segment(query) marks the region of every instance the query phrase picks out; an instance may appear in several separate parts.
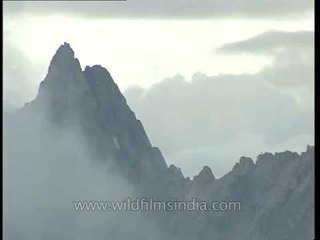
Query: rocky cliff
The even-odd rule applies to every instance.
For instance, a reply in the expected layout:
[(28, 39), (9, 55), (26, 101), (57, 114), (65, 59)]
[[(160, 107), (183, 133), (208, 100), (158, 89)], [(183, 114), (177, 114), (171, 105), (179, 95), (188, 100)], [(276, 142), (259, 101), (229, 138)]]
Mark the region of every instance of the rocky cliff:
[[(59, 133), (71, 129), (81, 132), (81, 137), (91, 159), (99, 164), (107, 163), (116, 172), (133, 185), (137, 195), (165, 199), (174, 199), (187, 200), (195, 197), (207, 202), (218, 201), (239, 201), (243, 206), (240, 212), (210, 211), (183, 212), (160, 214), (153, 214), (147, 217), (166, 233), (166, 239), (184, 239), (201, 240), (205, 239), (228, 240), (258, 240), (313, 239), (314, 231), (313, 225), (314, 199), (314, 148), (309, 146), (306, 152), (300, 154), (287, 151), (282, 153), (266, 153), (259, 155), (256, 161), (243, 156), (230, 172), (220, 179), (215, 178), (210, 168), (206, 166), (193, 180), (184, 177), (180, 169), (173, 165), (168, 167), (159, 149), (152, 145), (141, 123), (130, 108), (107, 69), (97, 65), (82, 69), (69, 44), (65, 42), (57, 51), (50, 64), (47, 75), (40, 85), (37, 98), (6, 120), (9, 129), (20, 129), (18, 136), (33, 135), (37, 145), (23, 150), (33, 156), (43, 141), (50, 141), (36, 135), (40, 122), (49, 121), (54, 134), (58, 136), (49, 144), (48, 153), (58, 144)], [(17, 141), (8, 130), (6, 136), (9, 155), (13, 153), (11, 147)], [(21, 158), (18, 147), (13, 155)], [(32, 121), (26, 121), (32, 115)], [(76, 173), (69, 169), (71, 175)], [(62, 149), (72, 149), (66, 146)]]

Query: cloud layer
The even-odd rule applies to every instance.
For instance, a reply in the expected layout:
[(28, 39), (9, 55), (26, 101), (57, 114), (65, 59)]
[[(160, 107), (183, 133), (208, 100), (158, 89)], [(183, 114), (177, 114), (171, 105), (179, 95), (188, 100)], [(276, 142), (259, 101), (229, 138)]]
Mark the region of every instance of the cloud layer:
[(281, 87), (297, 87), (304, 86), (308, 87), (312, 90), (314, 86), (314, 32), (308, 31), (292, 32), (268, 31), (252, 38), (237, 42), (225, 44), (216, 50), (219, 52), (230, 54), (257, 54), (268, 55), (274, 58), (272, 65), (264, 69), (261, 74), (261, 78)]
[[(227, 76), (210, 77), (199, 73), (193, 76), (191, 83), (178, 76), (171, 79), (167, 79), (147, 90), (139, 88), (127, 90), (126, 95), (130, 105), (142, 121), (154, 144), (160, 146), (169, 160), (174, 161), (171, 156), (178, 156), (182, 153), (197, 152), (198, 158), (193, 159), (194, 166), (204, 158), (199, 158), (199, 149), (204, 149), (209, 153), (216, 149), (215, 154), (211, 154), (211, 165), (214, 171), (219, 170), (217, 174), (221, 176), (238, 158), (242, 154), (253, 154), (253, 151), (264, 151), (268, 149), (276, 149), (291, 141), (295, 143), (290, 147), (295, 147), (300, 144), (306, 144), (305, 139), (312, 142), (313, 128), (313, 114), (311, 110), (301, 112), (298, 105), (292, 97), (272, 87), (265, 82), (259, 80), (258, 76), (243, 75), (239, 76), (225, 75)], [(228, 159), (227, 154), (222, 153), (234, 152), (237, 148), (237, 154)], [(224, 164), (224, 170), (219, 166), (214, 166), (216, 160)], [(214, 159), (215, 155), (221, 157), (225, 155), (226, 159)]]
[(177, 1), (165, 0), (161, 1), (149, 0), (131, 0), (127, 1), (108, 1), (84, 2), (60, 1), (40, 2), (42, 1), (29, 2), (25, 1), (13, 2), (8, 1), (4, 2), (5, 9), (8, 14), (25, 13), (36, 13), (45, 15), (54, 14), (69, 14), (88, 17), (121, 18), (201, 18), (224, 17), (265, 17), (292, 16), (302, 15), (313, 10), (314, 6), (314, 1), (308, 0), (294, 0), (289, 2), (285, 0), (274, 1), (262, 0), (257, 1), (253, 0), (248, 1), (244, 0), (237, 0), (221, 1), (217, 0), (193, 1), (187, 1), (181, 0)]
[(229, 43), (221, 46), (219, 50), (225, 53), (240, 53), (244, 52), (257, 53), (272, 54), (278, 51), (280, 51), (284, 48), (313, 48), (314, 40), (314, 32), (308, 31), (291, 32), (275, 31), (268, 31), (249, 39), (244, 40), (242, 41)]
[[(282, 32), (268, 32), (250, 39), (222, 46), (219, 51), (235, 54), (244, 52), (252, 54), (269, 54), (274, 59), (271, 65), (256, 74), (208, 76), (202, 73), (196, 73), (191, 80), (185, 80), (181, 75), (166, 79), (148, 89), (133, 87), (127, 90), (126, 95), (130, 105), (144, 124), (155, 145), (159, 145), (164, 152), (168, 160), (181, 165), (188, 175), (195, 173), (194, 169), (204, 164), (210, 165), (219, 176), (223, 175), (241, 155), (248, 155), (253, 156), (265, 150), (271, 151), (289, 149), (299, 149), (313, 143), (314, 122), (313, 99), (314, 65), (312, 55), (312, 39), (313, 33), (305, 32), (288, 33)], [(299, 101), (299, 97), (303, 97), (304, 101)]]
[(9, 32), (5, 32), (4, 44), (3, 48), (4, 52), (4, 61), (3, 65), (4, 73), (4, 79), (3, 83), (4, 91), (4, 110), (9, 111), (19, 106), (20, 108), (24, 104), (26, 100), (25, 96), (32, 95), (34, 94), (34, 91), (37, 87), (38, 82), (34, 81), (34, 78), (41, 78), (41, 72), (39, 72), (37, 67), (35, 63), (31, 63), (34, 67), (35, 68), (30, 67), (30, 59), (26, 56), (13, 44)]

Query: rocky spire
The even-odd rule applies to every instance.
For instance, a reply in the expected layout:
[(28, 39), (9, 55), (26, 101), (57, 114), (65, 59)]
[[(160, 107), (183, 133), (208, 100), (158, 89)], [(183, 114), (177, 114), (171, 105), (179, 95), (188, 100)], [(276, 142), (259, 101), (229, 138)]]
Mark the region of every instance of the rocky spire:
[[(256, 164), (249, 158), (243, 156), (230, 173), (216, 180), (210, 168), (206, 166), (192, 181), (184, 178), (180, 169), (172, 165), (168, 169), (160, 150), (152, 146), (141, 123), (130, 109), (116, 84), (107, 70), (100, 66), (87, 67), (83, 73), (80, 64), (69, 44), (64, 43), (57, 51), (51, 62), (47, 76), (41, 84), (37, 98), (21, 111), (6, 121), (7, 129), (15, 129), (10, 133), (6, 132), (4, 136), (7, 142), (6, 160), (12, 168), (13, 177), (10, 182), (15, 182), (17, 177), (31, 177), (30, 190), (38, 185), (31, 173), (41, 172), (39, 176), (44, 177), (40, 166), (29, 164), (28, 160), (39, 157), (37, 149), (45, 149), (44, 154), (40, 154), (40, 162), (46, 157), (61, 149), (57, 156), (67, 160), (64, 155), (70, 148), (71, 156), (77, 156), (77, 150), (72, 148), (73, 143), (60, 146), (60, 130), (71, 130), (76, 126), (82, 131), (83, 137), (87, 142), (84, 146), (92, 152), (91, 160), (99, 160), (112, 163), (134, 186), (138, 186), (140, 196), (151, 196), (155, 199), (189, 199), (193, 197), (209, 202), (216, 201), (241, 201), (241, 211), (234, 215), (231, 211), (191, 212), (160, 214), (154, 214), (158, 219), (156, 227), (163, 232), (174, 233), (174, 239), (213, 239), (238, 240), (273, 239), (312, 239), (314, 235), (314, 147), (309, 146), (307, 150), (300, 155), (289, 151), (275, 154), (267, 153), (258, 156)], [(34, 121), (40, 114), (48, 114), (49, 118), (55, 125), (53, 136), (47, 147), (48, 138), (39, 129), (40, 124)], [(72, 179), (82, 177), (71, 168), (65, 169)], [(27, 174), (13, 174), (24, 168), (18, 166), (23, 162), (27, 162)], [(36, 110), (36, 114), (29, 119), (23, 115), (31, 109)], [(46, 177), (54, 182), (60, 175), (53, 172)], [(86, 176), (83, 181), (92, 181), (91, 176)], [(22, 198), (20, 190), (14, 199)], [(105, 182), (101, 180), (101, 187), (105, 188)], [(11, 162), (18, 157), (17, 165)], [(47, 188), (55, 185), (45, 184), (47, 194)], [(57, 171), (65, 167), (58, 165)], [(173, 239), (165, 236), (160, 239)], [(110, 236), (108, 230), (104, 236)], [(63, 182), (63, 193), (66, 193)], [(16, 235), (14, 228), (12, 237)], [(73, 215), (70, 224), (74, 222)], [(45, 225), (46, 230), (50, 225)]]
[(74, 59), (74, 52), (72, 48), (71, 49), (70, 44), (65, 42), (65, 43), (58, 48), (56, 52), (51, 61), (51, 63), (49, 69), (55, 64), (61, 67), (67, 67), (69, 66), (64, 64), (69, 63), (71, 63)]
[(167, 170), (167, 166), (163, 157), (159, 149), (152, 146), (142, 124), (136, 117), (134, 113), (127, 104), (126, 100), (117, 85), (112, 78), (108, 70), (99, 65), (87, 66), (83, 72), (79, 62), (75, 56), (74, 52), (68, 43), (64, 43), (58, 49), (52, 59), (49, 67), (47, 75), (40, 85), (37, 98), (29, 104), (29, 108), (36, 109), (38, 113), (44, 113), (48, 119), (59, 127), (66, 125), (79, 128), (82, 132), (94, 157), (106, 161), (108, 158), (115, 166), (119, 168), (124, 175), (134, 182), (159, 182), (160, 176)]
[(61, 102), (68, 103), (78, 97), (89, 89), (85, 81), (82, 71), (80, 63), (78, 59), (74, 57), (74, 52), (68, 43), (65, 43), (59, 47), (52, 59), (49, 66), (47, 75), (40, 85), (38, 94), (38, 98), (41, 98), (41, 102), (45, 99), (48, 101), (56, 101)]
[(238, 163), (237, 162), (233, 168), (233, 172), (237, 174), (242, 175), (246, 173), (255, 166), (255, 165), (252, 159), (248, 157), (241, 157)]
[(193, 182), (199, 185), (210, 184), (215, 180), (215, 178), (210, 167), (206, 166), (205, 165), (198, 175), (194, 177)]

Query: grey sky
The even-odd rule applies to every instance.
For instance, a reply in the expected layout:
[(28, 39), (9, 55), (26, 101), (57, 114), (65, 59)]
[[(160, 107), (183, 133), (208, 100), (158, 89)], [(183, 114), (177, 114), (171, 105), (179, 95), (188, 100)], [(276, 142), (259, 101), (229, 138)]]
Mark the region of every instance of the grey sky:
[[(142, 121), (154, 145), (159, 145), (168, 160), (177, 164), (189, 175), (200, 170), (202, 165), (210, 165), (217, 176), (220, 176), (233, 166), (236, 155), (240, 156), (245, 155), (253, 157), (263, 151), (279, 151), (283, 149), (291, 149), (302, 150), (307, 143), (313, 144), (313, 110), (310, 106), (302, 110), (296, 100), (289, 95), (271, 86), (266, 82), (260, 80), (263, 74), (251, 75), (231, 75), (212, 77), (199, 73), (194, 75), (192, 81), (186, 81), (179, 76), (161, 82), (146, 90), (135, 88), (127, 90), (126, 95), (130, 105)], [(184, 159), (190, 159), (189, 155), (193, 156), (194, 161), (192, 166), (198, 170), (191, 170), (189, 165), (184, 165)]]
[(87, 17), (118, 18), (200, 18), (227, 17), (271, 17), (300, 16), (313, 11), (314, 1), (310, 0), (294, 0), (290, 1), (284, 0), (273, 1), (267, 0), (229, 0), (225, 1), (215, 0), (194, 1), (178, 0), (174, 1), (170, 0), (156, 1), (158, 0), (129, 0), (120, 2), (96, 1), (80, 1), (75, 3), (75, 1), (58, 1), (42, 2), (38, 1), (30, 2), (25, 1), (17, 2), (5, 2), (5, 6), (9, 14), (14, 14), (18, 12), (27, 13), (34, 12), (38, 14), (45, 15), (54, 13), (63, 14), (72, 14), (76, 16)]
[(289, 32), (279, 31), (267, 31), (252, 38), (237, 42), (233, 42), (228, 44), (223, 45), (219, 50), (225, 53), (239, 53), (243, 52), (273, 54), (277, 50), (282, 49), (280, 48), (297, 47), (304, 48), (313, 49), (314, 41), (314, 32), (310, 31)]
[[(232, 167), (234, 155), (239, 154), (253, 157), (263, 151), (279, 151), (283, 148), (303, 150), (299, 147), (313, 142), (314, 123), (313, 100), (314, 78), (313, 43), (314, 32), (283, 32), (269, 31), (242, 41), (226, 44), (216, 49), (216, 51), (234, 55), (243, 53), (269, 55), (273, 58), (272, 63), (256, 74), (222, 75), (210, 77), (202, 73), (196, 73), (191, 80), (186, 80), (181, 76), (176, 76), (154, 85), (148, 89), (133, 87), (127, 90), (126, 95), (133, 108), (145, 124), (146, 128), (154, 142), (162, 148), (167, 158), (179, 165), (188, 173), (193, 172), (189, 164), (183, 165), (183, 161), (193, 161), (190, 159), (197, 159), (192, 166), (200, 169), (203, 164), (215, 164), (213, 168), (218, 176)], [(160, 129), (159, 126), (167, 126)]]
[(289, 32), (273, 31), (268, 31), (252, 38), (237, 42), (226, 44), (215, 50), (228, 54), (259, 54), (273, 56), (273, 62), (271, 66), (265, 68), (260, 77), (281, 87), (291, 87), (306, 86), (310, 88), (312, 93), (314, 85), (314, 32), (308, 31)]
[(26, 100), (25, 96), (33, 94), (35, 88), (37, 88), (37, 82), (32, 78), (39, 77), (40, 79), (39, 67), (35, 65), (36, 66), (30, 69), (30, 59), (21, 52), (12, 42), (10, 38), (10, 32), (7, 31), (3, 33), (6, 37), (3, 47), (4, 52), (3, 53), (4, 60), (3, 65), (5, 79), (10, 79), (10, 81), (3, 81), (4, 92), (4, 102), (5, 110), (15, 108), (25, 102)]
[(197, 174), (203, 165), (210, 165), (217, 177), (227, 172), (242, 155), (254, 156), (264, 151), (303, 150), (307, 144), (313, 144), (314, 70), (314, 40), (313, 1), (292, 0), (269, 1), (265, 0), (255, 1), (209, 1), (165, 1), (129, 0), (125, 2), (64, 2), (56, 1), (40, 2), (34, 1), (4, 2), (4, 83), (5, 109), (18, 107), (35, 96), (38, 85), (45, 76), (49, 62), (58, 46), (66, 41), (70, 43), (83, 68), (87, 65), (99, 64), (106, 67), (127, 97), (129, 104), (143, 123), (153, 143), (161, 148), (169, 164), (174, 162), (189, 176)]

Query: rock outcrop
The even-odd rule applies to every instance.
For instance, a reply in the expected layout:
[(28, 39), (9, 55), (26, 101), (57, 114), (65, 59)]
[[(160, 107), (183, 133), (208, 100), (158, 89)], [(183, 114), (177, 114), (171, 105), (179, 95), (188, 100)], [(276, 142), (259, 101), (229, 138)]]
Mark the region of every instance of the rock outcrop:
[(113, 80), (109, 72), (104, 68), (99, 65), (85, 67), (85, 71), (82, 71), (80, 64), (73, 51), (68, 43), (64, 43), (57, 51), (50, 64), (47, 75), (44, 80), (40, 85), (38, 95), (35, 100), (25, 106), (22, 112), (31, 112), (36, 115), (43, 116), (60, 128), (77, 128), (82, 132), (93, 158), (102, 161), (108, 161), (126, 177), (144, 190), (150, 185), (160, 185), (167, 170), (167, 165), (159, 149), (152, 146), (141, 123), (136, 117), (127, 104), (126, 100)]
[[(12, 116), (9, 124), (14, 128), (20, 124), (25, 123), (26, 116), (33, 115), (33, 121), (21, 129), (31, 134), (37, 131), (37, 126), (42, 120), (49, 121), (57, 132), (67, 129), (75, 129), (80, 132), (86, 147), (93, 161), (109, 164), (136, 188), (138, 195), (147, 196), (162, 199), (176, 199), (185, 200), (196, 197), (210, 203), (214, 201), (236, 201), (242, 204), (242, 209), (238, 212), (218, 211), (163, 214), (155, 214), (149, 217), (157, 223), (158, 227), (175, 239), (196, 240), (214, 239), (219, 240), (271, 240), (290, 240), (312, 239), (314, 235), (313, 223), (314, 201), (314, 147), (309, 146), (305, 152), (300, 154), (287, 151), (282, 153), (265, 153), (258, 156), (256, 161), (246, 157), (241, 157), (239, 161), (230, 172), (220, 179), (215, 178), (210, 168), (205, 166), (200, 173), (191, 180), (184, 177), (180, 169), (173, 165), (168, 167), (159, 149), (152, 145), (141, 123), (130, 108), (107, 69), (98, 65), (87, 67), (82, 71), (80, 64), (69, 44), (66, 43), (59, 47), (50, 64), (47, 75), (40, 85), (37, 97)], [(31, 150), (27, 149), (29, 154), (36, 154), (36, 149)], [(54, 147), (57, 142), (52, 142), (50, 146)], [(43, 139), (39, 138), (38, 143)]]

